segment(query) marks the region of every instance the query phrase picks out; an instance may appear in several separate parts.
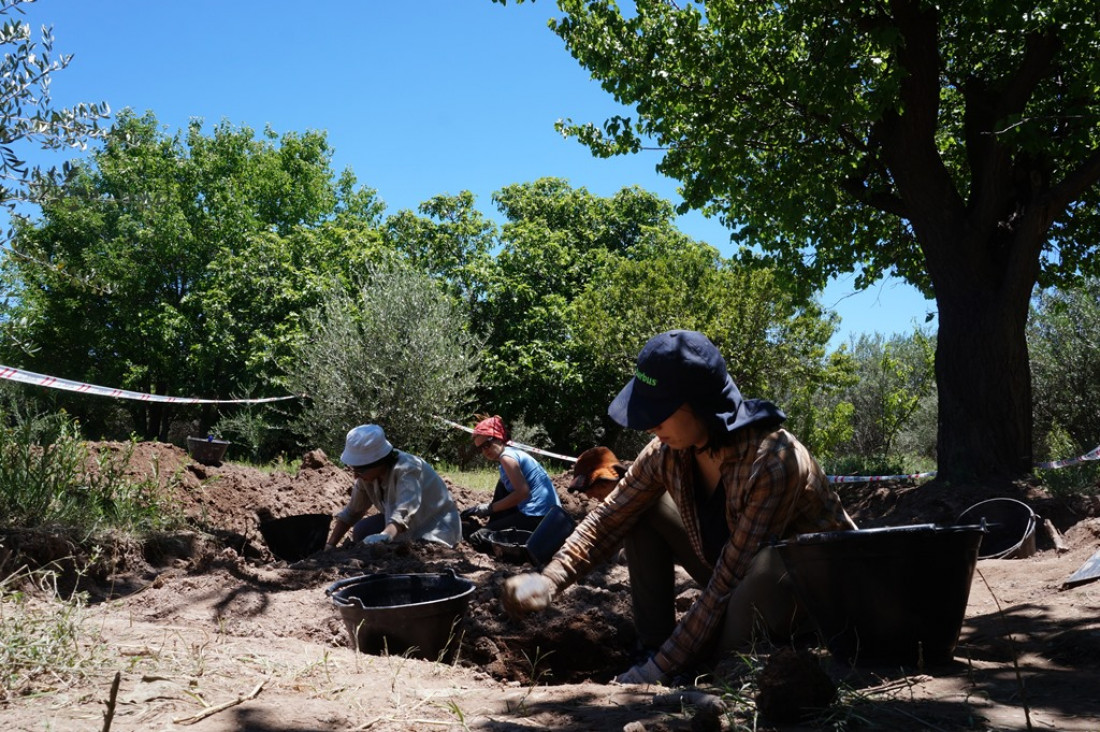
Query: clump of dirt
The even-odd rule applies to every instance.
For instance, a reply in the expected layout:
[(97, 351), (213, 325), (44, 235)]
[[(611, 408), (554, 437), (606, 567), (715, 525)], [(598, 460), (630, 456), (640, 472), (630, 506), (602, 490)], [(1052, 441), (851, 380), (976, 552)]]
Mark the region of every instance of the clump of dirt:
[(771, 722), (789, 724), (814, 718), (833, 703), (837, 695), (837, 686), (823, 668), (817, 656), (808, 650), (785, 647), (770, 655), (759, 676), (756, 700), (757, 708), (765, 719)]

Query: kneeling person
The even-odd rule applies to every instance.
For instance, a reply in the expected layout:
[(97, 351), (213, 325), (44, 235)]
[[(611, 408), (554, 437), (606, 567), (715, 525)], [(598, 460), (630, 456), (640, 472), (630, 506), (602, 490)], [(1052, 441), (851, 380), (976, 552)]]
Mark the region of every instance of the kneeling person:
[[(461, 539), (461, 522), (457, 508), (444, 481), (424, 459), (392, 448), (380, 426), (368, 423), (354, 428), (347, 433), (346, 444), (340, 459), (352, 472), (355, 478), (349, 503), (337, 514), (325, 548), (332, 549), (350, 529), (353, 541), (369, 544), (393, 541), (433, 541), (455, 547)], [(363, 517), (372, 506), (378, 513)]]

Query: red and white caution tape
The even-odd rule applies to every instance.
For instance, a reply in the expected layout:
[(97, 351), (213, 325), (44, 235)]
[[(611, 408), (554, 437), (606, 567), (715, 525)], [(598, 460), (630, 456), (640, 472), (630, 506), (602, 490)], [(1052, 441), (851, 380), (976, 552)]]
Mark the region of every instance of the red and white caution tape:
[(271, 397), (267, 398), (226, 400), (177, 397), (144, 393), (94, 385), (40, 374), (6, 366), (0, 366), (0, 378), (33, 385), (101, 396), (152, 402), (182, 404), (261, 403), (299, 398), (294, 396)]
[(829, 483), (858, 483), (884, 481), (911, 480), (935, 476), (936, 472), (932, 471), (912, 474), (868, 476), (860, 476), (832, 475), (826, 476)]
[(1098, 446), (1091, 451), (1081, 456), (1067, 459), (1040, 463), (1036, 465), (1037, 468), (1044, 469), (1054, 469), (1077, 464), (1088, 461), (1093, 461), (1100, 460), (1100, 446)]
[[(865, 476), (831, 475), (826, 476), (828, 482), (836, 484), (912, 480), (935, 477), (936, 471), (923, 472), (908, 474)], [(1035, 467), (1042, 469), (1054, 469), (1077, 464), (1087, 461), (1095, 461), (1100, 460), (1100, 445), (1088, 453), (1079, 457), (1050, 462), (1038, 463)], [(525, 450), (576, 463), (577, 458), (558, 454), (546, 451), (531, 446), (509, 441), (510, 444)], [(436, 415), (437, 419), (453, 427), (473, 434), (473, 429)]]
[[(532, 452), (570, 462), (576, 462), (577, 458), (563, 455), (543, 450), (538, 448), (509, 440), (507, 444), (517, 447), (526, 451)], [(473, 429), (436, 415), (435, 418), (450, 426), (464, 431), (473, 435)]]

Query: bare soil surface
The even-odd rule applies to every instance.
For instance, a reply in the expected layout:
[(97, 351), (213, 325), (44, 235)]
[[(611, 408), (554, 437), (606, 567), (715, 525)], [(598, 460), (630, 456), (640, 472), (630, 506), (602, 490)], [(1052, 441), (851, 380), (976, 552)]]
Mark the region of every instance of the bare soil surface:
[[(896, 730), (1099, 730), (1100, 722), (1100, 581), (1065, 588), (1062, 583), (1100, 549), (1100, 497), (1057, 502), (1033, 487), (840, 485), (845, 504), (862, 527), (952, 522), (963, 510), (983, 499), (1013, 494), (1054, 525), (1065, 541), (1061, 551), (1040, 524), (1036, 553), (1026, 558), (979, 560), (953, 664), (932, 668), (840, 664), (821, 648), (796, 655), (789, 649), (762, 648), (750, 658), (729, 661), (667, 687), (623, 687), (608, 682), (632, 664), (634, 637), (625, 564), (612, 560), (563, 593), (548, 611), (518, 622), (504, 615), (498, 597), (503, 578), (534, 568), (475, 552), (465, 543), (455, 550), (433, 545), (348, 546), (295, 561), (276, 558), (259, 530), (263, 520), (340, 510), (349, 493), (351, 477), (319, 451), (308, 453), (297, 474), (269, 473), (229, 462), (209, 467), (195, 462), (180, 447), (142, 442), (131, 463), (134, 474), (160, 476), (188, 521), (190, 529), (137, 542), (121, 538), (92, 548), (83, 539), (56, 532), (7, 530), (0, 535), (0, 568), (5, 575), (22, 565), (62, 568), (61, 591), (87, 593), (80, 633), (73, 639), (87, 659), (78, 673), (40, 678), (34, 687), (0, 698), (0, 729), (21, 731), (168, 730), (303, 732), (309, 730), (759, 730), (873, 729)], [(341, 579), (377, 573), (445, 573), (453, 571), (476, 586), (448, 647), (434, 659), (360, 653), (326, 590)], [(839, 687), (835, 704), (800, 721), (784, 720), (800, 665), (809, 674), (793, 691)], [(566, 510), (579, 519), (590, 507), (587, 501), (567, 493), (568, 473), (554, 478)], [(450, 483), (460, 509), (486, 496)], [(685, 610), (699, 590), (684, 575), (679, 606)], [(34, 601), (48, 609), (57, 603), (43, 594)]]

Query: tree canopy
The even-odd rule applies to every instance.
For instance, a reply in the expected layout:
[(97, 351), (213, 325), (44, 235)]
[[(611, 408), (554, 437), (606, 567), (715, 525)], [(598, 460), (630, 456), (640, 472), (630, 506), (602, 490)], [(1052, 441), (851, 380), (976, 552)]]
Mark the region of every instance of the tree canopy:
[(768, 261), (798, 289), (820, 286), (830, 274), (858, 271), (862, 286), (892, 272), (937, 298), (939, 321), (936, 368), (940, 399), (939, 472), (944, 479), (1017, 475), (1031, 471), (1031, 397), (1025, 329), (1030, 295), (1035, 284), (1069, 283), (1097, 270), (1100, 116), (1096, 79), (1100, 77), (1100, 19), (1090, 5), (1067, 0), (1041, 2), (966, 0), (946, 5), (917, 0), (864, 4), (830, 0), (795, 0), (778, 3), (637, 1), (626, 11), (608, 0), (558, 0), (563, 16), (550, 23), (576, 59), (621, 103), (634, 108), (637, 116), (609, 118), (602, 125), (561, 121), (560, 127), (602, 156), (659, 149), (658, 169), (682, 182), (684, 205), (721, 215), (748, 258)]
[[(3, 271), (14, 298), (8, 302), (5, 321), (20, 332), (20, 341), (34, 345), (30, 353), (8, 354), (8, 363), (22, 363), (28, 368), (149, 393), (227, 398), (267, 388), (302, 337), (301, 316), (333, 282), (371, 261), (380, 244), (376, 207), (345, 178), (337, 179), (329, 167), (331, 152), (322, 133), (263, 134), (222, 123), (206, 136), (196, 120), (185, 135), (166, 136), (151, 113), (141, 117), (124, 110), (106, 135), (103, 146), (43, 200), (41, 222), (23, 221), (18, 228), (18, 248), (30, 257), (6, 257)], [(161, 404), (134, 403), (135, 429), (144, 436), (165, 438), (167, 425)], [(351, 220), (358, 216), (374, 217), (358, 228)]]
[(66, 68), (72, 60), (72, 55), (54, 53), (51, 29), (43, 28), (39, 39), (35, 41), (30, 25), (10, 16), (24, 11), (19, 7), (30, 0), (0, 0), (0, 45), (4, 52), (0, 61), (0, 201), (12, 214), (18, 202), (35, 202), (41, 193), (39, 187), (43, 182), (68, 173), (68, 169), (43, 171), (24, 162), (18, 150), (21, 145), (36, 145), (44, 150), (85, 149), (87, 141), (100, 135), (99, 122), (110, 113), (106, 103), (81, 103), (69, 108), (54, 107), (50, 93), (50, 80), (55, 73)]

